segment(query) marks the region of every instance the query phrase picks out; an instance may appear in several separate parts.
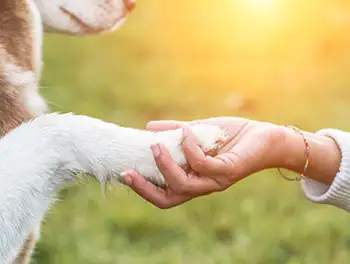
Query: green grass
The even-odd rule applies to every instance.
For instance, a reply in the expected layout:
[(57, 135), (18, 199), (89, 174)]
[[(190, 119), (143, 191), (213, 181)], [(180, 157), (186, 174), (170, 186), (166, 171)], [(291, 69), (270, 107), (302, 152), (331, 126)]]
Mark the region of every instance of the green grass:
[[(186, 1), (166, 1), (142, 0), (128, 21), (118, 32), (99, 37), (76, 38), (60, 36), (46, 36), (44, 49), (45, 69), (43, 74), (42, 93), (50, 103), (52, 110), (90, 115), (123, 125), (141, 128), (151, 119), (192, 119), (211, 116), (230, 115), (290, 124), (312, 131), (325, 127), (334, 127), (350, 130), (349, 112), (350, 108), (350, 35), (346, 24), (336, 25), (323, 18), (327, 12), (312, 1), (300, 14), (296, 11), (297, 22), (284, 26), (277, 23), (275, 28), (261, 23), (247, 24), (238, 23), (242, 17), (235, 17), (239, 11), (230, 13), (226, 6), (212, 6), (208, 0)], [(42, 235), (33, 263), (54, 264), (100, 263), (157, 264), (218, 264), (224, 263), (265, 264), (278, 263), (295, 264), (304, 263), (313, 264), (348, 263), (350, 259), (350, 240), (349, 215), (329, 206), (314, 205), (305, 199), (299, 185), (283, 181), (273, 169), (251, 177), (225, 192), (198, 199), (175, 209), (164, 211), (155, 208), (124, 187), (115, 189), (103, 200), (98, 184), (88, 180), (83, 184), (73, 184), (61, 192), (61, 201), (52, 208), (43, 226)], [(237, 104), (232, 98), (244, 98), (244, 104)]]

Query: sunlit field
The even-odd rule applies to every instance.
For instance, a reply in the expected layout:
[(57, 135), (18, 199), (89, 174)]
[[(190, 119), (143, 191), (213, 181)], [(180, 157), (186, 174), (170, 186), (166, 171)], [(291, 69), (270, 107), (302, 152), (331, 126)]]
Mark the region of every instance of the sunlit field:
[[(185, 120), (224, 115), (237, 116), (292, 125), (311, 131), (327, 127), (350, 130), (350, 2), (339, 0), (224, 0), (220, 1), (198, 0), (157, 1), (153, 0), (139, 0), (137, 8), (119, 31), (104, 36), (80, 38), (57, 36), (47, 36), (45, 40), (45, 67), (42, 84), (42, 92), (54, 111), (80, 113), (127, 126), (143, 128), (147, 121), (155, 119), (180, 119)], [(86, 181), (68, 186), (60, 195), (61, 201), (52, 208), (44, 224), (42, 236), (33, 263), (46, 264), (110, 264), (115, 263), (138, 264), (224, 264), (228, 263), (247, 264), (300, 264), (347, 264), (350, 260), (350, 217), (342, 211), (326, 206), (314, 205), (305, 199), (298, 184), (281, 180), (276, 171), (272, 170), (251, 177), (225, 192), (196, 200), (175, 209), (164, 211), (155, 208), (124, 187), (113, 190), (104, 199), (96, 182)]]

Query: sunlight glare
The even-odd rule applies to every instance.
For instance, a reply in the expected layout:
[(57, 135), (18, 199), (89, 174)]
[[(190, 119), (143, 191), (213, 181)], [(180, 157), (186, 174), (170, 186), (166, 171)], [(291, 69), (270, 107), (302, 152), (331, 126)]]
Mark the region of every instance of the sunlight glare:
[(253, 10), (251, 11), (268, 12), (273, 11), (276, 7), (276, 0), (244, 0), (247, 9)]

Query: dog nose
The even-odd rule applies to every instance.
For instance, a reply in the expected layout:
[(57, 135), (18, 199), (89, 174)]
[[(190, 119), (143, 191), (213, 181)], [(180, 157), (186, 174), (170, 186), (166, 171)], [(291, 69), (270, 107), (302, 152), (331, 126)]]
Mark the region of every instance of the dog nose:
[(131, 11), (135, 8), (136, 4), (136, 0), (124, 0), (124, 4), (126, 9), (130, 12)]

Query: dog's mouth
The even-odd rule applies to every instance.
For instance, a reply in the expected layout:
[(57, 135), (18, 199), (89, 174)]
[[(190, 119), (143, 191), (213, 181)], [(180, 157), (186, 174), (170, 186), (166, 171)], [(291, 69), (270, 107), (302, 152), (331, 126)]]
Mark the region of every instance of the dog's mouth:
[[(102, 32), (106, 30), (106, 27), (96, 26), (91, 26), (91, 25), (87, 23), (77, 15), (70, 11), (64, 7), (60, 6), (59, 9), (60, 7), (61, 12), (69, 17), (71, 21), (72, 21), (81, 28), (81, 31), (84, 32), (97, 33)], [(127, 8), (120, 16), (116, 18), (113, 24), (114, 25), (119, 24), (117, 23), (124, 19), (129, 12)]]

